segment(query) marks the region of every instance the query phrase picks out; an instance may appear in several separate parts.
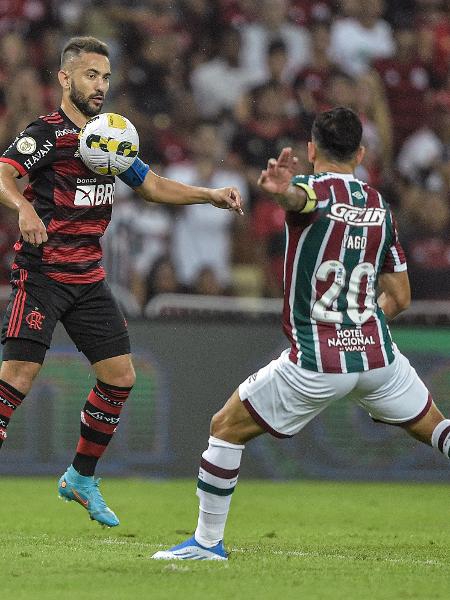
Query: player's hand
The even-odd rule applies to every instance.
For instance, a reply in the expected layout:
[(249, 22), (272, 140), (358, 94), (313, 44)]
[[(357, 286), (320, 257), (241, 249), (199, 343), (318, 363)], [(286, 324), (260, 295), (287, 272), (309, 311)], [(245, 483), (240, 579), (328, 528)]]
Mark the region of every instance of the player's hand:
[(218, 208), (225, 209), (229, 209), (234, 211), (241, 215), (245, 214), (244, 213), (242, 207), (242, 200), (239, 192), (236, 188), (232, 187), (223, 188), (211, 189), (211, 196), (210, 203), (214, 206)]
[(24, 241), (29, 243), (36, 247), (37, 247), (48, 240), (46, 229), (44, 224), (37, 214), (32, 205), (27, 202), (25, 203), (21, 207), (19, 211), (19, 228)]
[(283, 148), (277, 160), (273, 158), (268, 160), (267, 169), (263, 170), (258, 180), (258, 185), (265, 192), (273, 194), (282, 194), (286, 192), (294, 175), (298, 161), (297, 157), (293, 156), (292, 148)]

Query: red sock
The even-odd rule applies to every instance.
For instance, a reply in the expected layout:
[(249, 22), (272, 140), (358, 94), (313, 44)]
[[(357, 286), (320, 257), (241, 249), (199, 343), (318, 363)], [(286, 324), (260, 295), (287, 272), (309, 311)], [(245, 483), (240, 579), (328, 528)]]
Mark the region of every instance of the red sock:
[(3, 380), (0, 380), (0, 448), (7, 437), (7, 434), (6, 430), (13, 412), (21, 403), (25, 397), (25, 395)]

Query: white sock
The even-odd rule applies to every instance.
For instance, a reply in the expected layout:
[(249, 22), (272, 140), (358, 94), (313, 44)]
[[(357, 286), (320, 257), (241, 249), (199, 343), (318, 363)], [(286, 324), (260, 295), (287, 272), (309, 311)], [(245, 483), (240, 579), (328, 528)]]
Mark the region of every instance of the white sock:
[(202, 545), (206, 547), (212, 547), (222, 540), (231, 500), (231, 496), (237, 483), (238, 476), (242, 453), (245, 446), (233, 444), (217, 438), (210, 436), (208, 449), (203, 453), (199, 473), (197, 492), (200, 502), (200, 508), (197, 528), (195, 532), (195, 538)]
[(447, 457), (450, 457), (450, 419), (445, 419), (438, 424), (434, 430), (431, 438), (432, 446), (441, 452)]

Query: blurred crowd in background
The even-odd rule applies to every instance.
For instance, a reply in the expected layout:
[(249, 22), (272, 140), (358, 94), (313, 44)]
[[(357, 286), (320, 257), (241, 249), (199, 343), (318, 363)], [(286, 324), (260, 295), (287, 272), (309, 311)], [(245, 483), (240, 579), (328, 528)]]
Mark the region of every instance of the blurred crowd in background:
[[(366, 157), (356, 176), (377, 187), (393, 207), (408, 258), (414, 299), (450, 299), (450, 0), (435, 0), (179, 0), (0, 0), (0, 146), (3, 150), (29, 122), (59, 106), (60, 88), (57, 80), (60, 52), (66, 40), (73, 35), (93, 35), (110, 44), (113, 78), (105, 109), (125, 115), (139, 128), (142, 158), (159, 174), (191, 184), (213, 187), (238, 186), (245, 200), (244, 218), (206, 206), (168, 208), (144, 203), (117, 179), (113, 219), (104, 238), (105, 262), (110, 282), (131, 292), (140, 307), (161, 292), (187, 292), (200, 294), (278, 297), (282, 295), (284, 236), (284, 212), (258, 190), (256, 183), (261, 168), (285, 146), (293, 147), (299, 159), (299, 172), (311, 172), (305, 151), (315, 113), (339, 105), (351, 106), (363, 120)], [(0, 214), (1, 283), (7, 283), (13, 243), (18, 236), (17, 215), (3, 208)]]

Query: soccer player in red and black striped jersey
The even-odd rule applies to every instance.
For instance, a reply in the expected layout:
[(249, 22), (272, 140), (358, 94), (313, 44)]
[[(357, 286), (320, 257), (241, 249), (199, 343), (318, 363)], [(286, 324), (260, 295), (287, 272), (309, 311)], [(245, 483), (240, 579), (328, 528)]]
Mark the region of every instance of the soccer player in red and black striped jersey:
[(352, 399), (365, 409), (374, 420), (401, 427), (417, 439), (432, 446), (448, 457), (450, 453), (450, 420), (445, 419), (432, 400), (428, 390), (408, 361), (392, 342), (387, 322), (409, 306), (410, 292), (405, 256), (398, 239), (395, 223), (388, 205), (377, 191), (354, 177), (354, 170), (364, 156), (361, 121), (352, 110), (341, 107), (318, 115), (312, 127), (312, 140), (308, 145), (308, 155), (315, 174), (306, 176), (295, 175), (297, 160), (286, 147), (277, 159), (270, 159), (259, 180), (259, 186), (286, 210), (286, 240), (283, 324), (290, 346), (276, 359), (245, 380), (212, 420), (208, 449), (202, 455), (197, 488), (200, 504), (198, 524), (193, 537), (169, 550), (156, 552), (155, 559), (200, 559), (223, 560), (227, 558), (223, 545), (223, 535), (231, 497), (237, 482), (242, 451), (246, 442), (267, 431), (277, 438), (291, 437), (331, 403), (340, 401), (352, 391)]
[[(58, 78), (63, 91), (61, 107), (49, 115), (38, 118), (19, 134), (0, 159), (0, 202), (18, 212), (21, 237), (15, 247), (16, 253), (11, 276), (12, 292), (2, 329), (3, 361), (0, 372), (0, 447), (6, 438), (9, 420), (28, 392), (41, 367), (57, 321), (61, 321), (76, 346), (91, 362), (97, 381), (81, 413), (81, 434), (73, 462), (59, 482), (60, 495), (85, 507), (92, 518), (107, 526), (119, 525), (117, 517), (105, 504), (93, 475), (98, 460), (104, 452), (118, 425), (121, 411), (136, 379), (130, 355), (130, 345), (125, 320), (105, 281), (100, 240), (110, 220), (114, 195), (114, 177), (98, 175), (88, 170), (80, 159), (77, 149), (78, 133), (88, 119), (100, 113), (109, 87), (110, 69), (107, 45), (91, 36), (70, 39), (63, 50)], [(131, 168), (119, 177), (147, 201), (170, 204), (210, 203), (216, 207), (242, 212), (239, 191), (233, 188), (210, 189), (185, 185), (158, 176), (137, 157)], [(29, 183), (22, 196), (17, 186), (16, 178), (28, 175)]]

